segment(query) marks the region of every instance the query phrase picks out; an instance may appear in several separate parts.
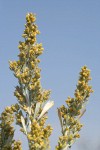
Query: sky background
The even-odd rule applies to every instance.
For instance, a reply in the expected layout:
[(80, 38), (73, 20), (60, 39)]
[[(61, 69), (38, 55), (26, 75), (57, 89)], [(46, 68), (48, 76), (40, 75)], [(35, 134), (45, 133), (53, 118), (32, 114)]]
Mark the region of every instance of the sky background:
[[(24, 1), (16, 0), (18, 1), (10, 0), (0, 0), (0, 112), (2, 112), (5, 107), (12, 104), (16, 103), (16, 99), (13, 95), (14, 89), (17, 84), (17, 80), (9, 69), (8, 60), (17, 60), (18, 50), (18, 42), (23, 39), (21, 37), (24, 29), (25, 19), (25, 15), (29, 12), (36, 13), (37, 17), (37, 24), (41, 33), (38, 37), (38, 42), (42, 42), (44, 49), (44, 53), (41, 57), (41, 62), (40, 66), (42, 69), (41, 73), (42, 79), (41, 78), (42, 86), (46, 89), (51, 89), (52, 91), (51, 98), (55, 103), (54, 107), (50, 110), (48, 114), (49, 118), (47, 122), (53, 126), (54, 130), (52, 135), (50, 139), (51, 143), (51, 150), (54, 150), (54, 147), (57, 143), (58, 136), (60, 135), (60, 126), (59, 121), (57, 115), (57, 107), (61, 106), (69, 96), (73, 97), (74, 90), (75, 90), (81, 66), (87, 65), (91, 72), (92, 79), (91, 83), (93, 87), (94, 92), (89, 99), (89, 103), (87, 107), (87, 111), (82, 118), (81, 121), (84, 125), (80, 133), (82, 137), (73, 145), (71, 150), (100, 150), (100, 59), (100, 0), (41, 0), (22, 0)], [(22, 134), (18, 132), (18, 128), (16, 125), (17, 131), (15, 137), (17, 139), (22, 139), (23, 143), (23, 150), (28, 150), (27, 146), (27, 142)]]

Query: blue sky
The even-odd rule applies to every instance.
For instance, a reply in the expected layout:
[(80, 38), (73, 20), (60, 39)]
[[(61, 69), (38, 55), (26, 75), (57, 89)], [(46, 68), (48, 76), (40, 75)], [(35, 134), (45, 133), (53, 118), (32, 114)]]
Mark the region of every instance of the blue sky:
[[(83, 65), (87, 65), (91, 72), (92, 79), (91, 83), (95, 92), (91, 95), (87, 110), (81, 121), (84, 125), (84, 126), (81, 132), (81, 139), (79, 140), (73, 145), (72, 150), (80, 150), (85, 149), (89, 150), (89, 148), (93, 150), (99, 150), (100, 136), (100, 129), (99, 131), (100, 123), (100, 66), (100, 15), (100, 0), (86, 0), (82, 1), (78, 0), (50, 0), (39, 0), (21, 1), (19, 0), (15, 1), (11, 0), (9, 1), (5, 0), (1, 0), (0, 3), (0, 84), (0, 113), (8, 105), (10, 105), (16, 102), (16, 98), (13, 96), (14, 88), (17, 84), (17, 81), (9, 69), (8, 60), (17, 60), (18, 50), (18, 41), (22, 40), (21, 36), (24, 30), (25, 18), (26, 13), (31, 12), (36, 13), (37, 17), (37, 24), (41, 33), (38, 38), (38, 42), (42, 42), (44, 49), (44, 53), (41, 57), (41, 62), (40, 66), (42, 69), (41, 73), (42, 77), (41, 81), (44, 88), (52, 90), (51, 99), (54, 99), (55, 105), (49, 112), (49, 117), (48, 122), (54, 127), (54, 131), (51, 137), (51, 150), (53, 150), (56, 144), (58, 135), (60, 134), (60, 128), (59, 121), (57, 117), (57, 113), (56, 108), (65, 103), (67, 96), (73, 96), (74, 91), (76, 86), (80, 69)], [(23, 141), (23, 149), (27, 150), (27, 145), (25, 141), (23, 136), (21, 134), (21, 138)], [(16, 138), (20, 138), (18, 134), (16, 132)]]

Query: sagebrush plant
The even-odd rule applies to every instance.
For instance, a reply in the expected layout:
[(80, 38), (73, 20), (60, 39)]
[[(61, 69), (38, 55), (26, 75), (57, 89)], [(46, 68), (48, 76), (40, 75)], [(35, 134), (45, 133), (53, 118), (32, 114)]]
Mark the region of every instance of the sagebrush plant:
[[(21, 35), (24, 39), (23, 43), (20, 41), (18, 46), (19, 50), (18, 61), (9, 61), (10, 69), (14, 72), (14, 76), (18, 79), (18, 84), (15, 89), (14, 94), (16, 97), (18, 102), (15, 104), (5, 108), (5, 110), (1, 113), (0, 120), (0, 150), (22, 150), (21, 142), (14, 139), (14, 134), (15, 130), (12, 124), (15, 119), (16, 124), (20, 126), (20, 131), (26, 136), (28, 143), (29, 150), (49, 150), (50, 148), (49, 138), (51, 134), (53, 129), (50, 125), (46, 125), (47, 115), (48, 110), (54, 105), (54, 102), (49, 100), (50, 94), (50, 90), (46, 90), (42, 88), (40, 80), (41, 76), (40, 74), (41, 70), (38, 65), (40, 62), (39, 56), (43, 53), (43, 48), (41, 43), (37, 43), (36, 36), (40, 33), (36, 24), (35, 25), (36, 17), (33, 13), (28, 13), (26, 16), (26, 21), (24, 33)], [(74, 94), (74, 98), (68, 97), (66, 101), (67, 106), (63, 105), (57, 109), (60, 122), (61, 126), (61, 134), (62, 134), (59, 138), (57, 146), (56, 145), (55, 150), (66, 150), (72, 146), (76, 139), (80, 137), (79, 132), (82, 126), (79, 120), (84, 113), (86, 109), (86, 104), (90, 95), (93, 91), (91, 86), (87, 84), (91, 79), (90, 74), (90, 70), (86, 66), (82, 66), (77, 86)]]

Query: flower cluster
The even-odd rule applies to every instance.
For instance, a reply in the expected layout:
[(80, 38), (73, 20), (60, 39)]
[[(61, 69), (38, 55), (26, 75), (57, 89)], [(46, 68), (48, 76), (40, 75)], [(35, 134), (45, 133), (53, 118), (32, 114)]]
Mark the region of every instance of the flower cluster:
[(10, 61), (10, 68), (14, 73), (15, 76), (18, 80), (19, 84), (16, 88), (14, 94), (17, 98), (18, 99), (18, 103), (16, 107), (18, 107), (15, 112), (16, 119), (16, 123), (21, 127), (21, 131), (25, 134), (28, 140), (30, 150), (34, 150), (39, 149), (44, 150), (48, 148), (49, 146), (49, 140), (48, 140), (52, 130), (51, 126), (49, 126), (43, 127), (45, 126), (46, 116), (47, 111), (54, 105), (53, 101), (47, 102), (47, 99), (48, 101), (50, 95), (50, 91), (48, 90), (44, 90), (41, 85), (40, 79), (41, 75), (40, 76), (41, 69), (37, 66), (40, 62), (39, 58), (37, 57), (40, 56), (43, 52), (43, 48), (41, 43), (38, 44), (36, 40), (36, 36), (40, 33), (36, 24), (35, 23), (36, 17), (32, 13), (28, 13), (26, 16), (26, 21), (24, 33), (23, 32), (22, 37), (26, 40), (23, 42), (19, 42), (19, 46), (18, 47), (20, 52), (18, 56), (20, 60), (16, 61)]
[(47, 141), (50, 135), (51, 135), (52, 129), (50, 125), (47, 125), (44, 129), (45, 118), (42, 118), (40, 122), (39, 123), (35, 120), (33, 120), (31, 126), (31, 130), (28, 134), (28, 138), (30, 142), (30, 146), (29, 144), (30, 149), (35, 150), (41, 149), (42, 150), (47, 150), (47, 147), (49, 150), (49, 141)]
[(21, 146), (21, 142), (19, 141), (15, 141), (13, 137), (14, 137), (14, 126), (13, 128), (12, 124), (14, 120), (14, 117), (13, 112), (14, 114), (12, 107), (6, 107), (4, 111), (2, 113), (0, 117), (0, 149), (3, 150), (22, 150)]
[(72, 147), (71, 146), (75, 141), (76, 139), (80, 137), (79, 132), (82, 126), (83, 126), (79, 121), (79, 120), (86, 110), (86, 108), (85, 107), (88, 100), (88, 98), (93, 91), (91, 86), (88, 85), (89, 80), (91, 80), (90, 75), (90, 71), (85, 65), (81, 70), (79, 79), (76, 90), (75, 91), (74, 96), (75, 96), (74, 98), (68, 97), (66, 101), (66, 103), (68, 107), (65, 107), (64, 105), (59, 108), (58, 109), (58, 114), (61, 125), (62, 131), (62, 135), (63, 136), (59, 137), (58, 146), (56, 146), (56, 150), (67, 150), (68, 147)]
[(11, 150), (22, 150), (21, 143), (20, 141), (15, 141), (13, 144), (13, 149)]

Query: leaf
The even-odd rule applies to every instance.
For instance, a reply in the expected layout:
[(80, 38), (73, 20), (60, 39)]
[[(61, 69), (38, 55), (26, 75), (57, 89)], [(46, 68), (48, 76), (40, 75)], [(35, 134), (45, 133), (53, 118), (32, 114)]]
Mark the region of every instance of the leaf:
[(28, 114), (29, 113), (30, 116), (31, 114), (31, 107), (28, 106), (27, 109)]
[(79, 119), (83, 116), (86, 111), (86, 108), (83, 108), (80, 115), (78, 116), (78, 120)]
[(34, 120), (35, 119), (40, 107), (40, 103), (41, 104), (39, 101), (36, 105), (34, 116)]
[(45, 105), (38, 119), (39, 120), (50, 108), (54, 105), (54, 101), (48, 101)]
[(23, 116), (21, 116), (21, 120), (23, 128), (26, 134), (27, 134), (26, 125), (25, 124), (25, 120)]
[(63, 128), (62, 118), (60, 109), (58, 107), (58, 114), (61, 126)]

